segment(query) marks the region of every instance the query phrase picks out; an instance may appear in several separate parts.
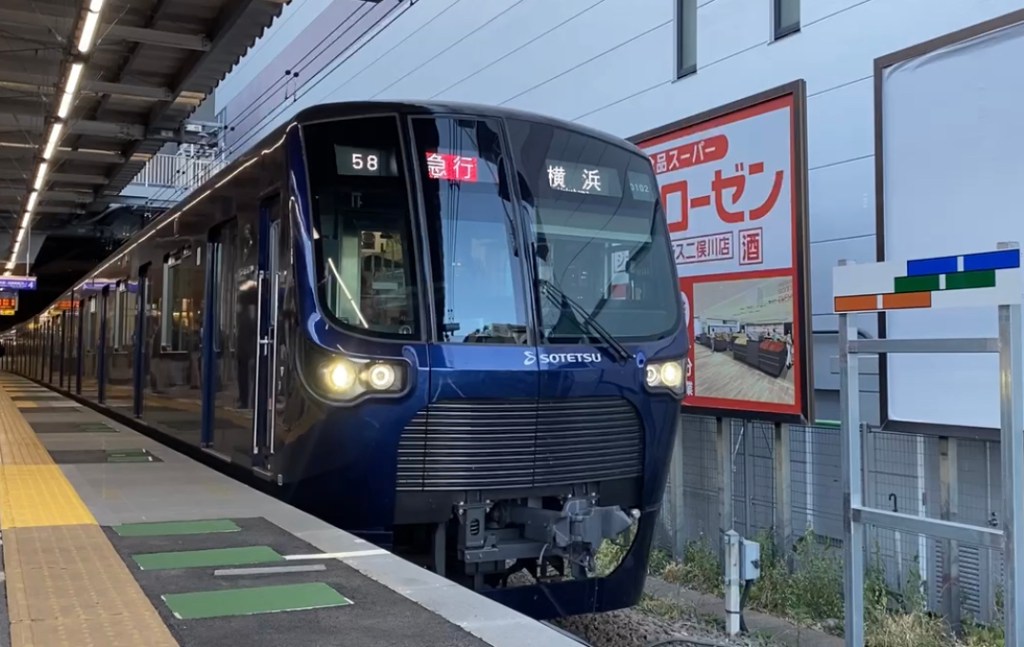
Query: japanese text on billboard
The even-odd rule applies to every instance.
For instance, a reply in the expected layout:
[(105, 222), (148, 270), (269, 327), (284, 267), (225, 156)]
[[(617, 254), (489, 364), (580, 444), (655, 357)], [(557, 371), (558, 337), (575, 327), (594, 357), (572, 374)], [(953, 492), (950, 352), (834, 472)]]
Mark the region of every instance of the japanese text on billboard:
[(698, 121), (665, 128), (637, 142), (649, 156), (657, 177), (671, 240), (691, 337), (684, 406), (720, 415), (769, 414), (799, 420), (808, 416), (808, 358), (806, 346), (804, 282), (798, 272), (804, 265), (802, 174), (797, 166), (796, 93), (788, 92)]

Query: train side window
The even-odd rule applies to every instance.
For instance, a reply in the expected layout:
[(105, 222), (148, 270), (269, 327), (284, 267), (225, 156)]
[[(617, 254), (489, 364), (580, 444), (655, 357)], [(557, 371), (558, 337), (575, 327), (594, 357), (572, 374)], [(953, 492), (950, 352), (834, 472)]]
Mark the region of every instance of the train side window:
[(403, 171), (399, 123), (396, 116), (374, 116), (313, 124), (304, 128), (313, 203), (313, 229), (321, 304), (335, 323), (378, 337), (408, 339), (420, 336), (419, 310), (408, 187)]
[(203, 272), (200, 255), (191, 249), (186, 249), (168, 257), (164, 264), (164, 272), (161, 317), (161, 349), (166, 352), (185, 352), (198, 349), (199, 341), (199, 328), (201, 321), (201, 305), (203, 285)]
[(426, 232), (432, 252), (435, 315), (441, 340), (447, 342), (527, 344), (526, 298), (519, 264), (515, 260), (514, 206), (508, 187), (507, 155), (503, 149), (498, 122), (486, 119), (415, 117), (412, 121), (425, 210)]

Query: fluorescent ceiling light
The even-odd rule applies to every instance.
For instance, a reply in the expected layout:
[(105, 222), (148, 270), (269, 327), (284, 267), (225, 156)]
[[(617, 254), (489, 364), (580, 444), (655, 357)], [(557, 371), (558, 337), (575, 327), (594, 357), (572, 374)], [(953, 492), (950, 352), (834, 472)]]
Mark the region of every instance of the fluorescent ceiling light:
[(48, 170), (48, 162), (45, 161), (40, 164), (38, 172), (35, 181), (34, 188), (37, 192), (41, 189), (45, 181)]
[(99, 14), (92, 10), (87, 13), (83, 28), (78, 45), (78, 50), (83, 53), (88, 52), (92, 45), (98, 25), (99, 19)]
[(63, 131), (64, 125), (63, 123), (55, 123), (51, 129), (49, 137), (43, 155), (43, 159), (48, 161), (54, 153), (59, 142)]
[(57, 113), (58, 118), (63, 119), (68, 116), (74, 96), (70, 93), (64, 93), (58, 108)]
[(104, 0), (91, 0), (89, 7), (89, 11), (94, 12), (99, 12), (104, 4)]
[(26, 206), (26, 212), (32, 212), (34, 209), (39, 196), (38, 191), (31, 191)]
[(65, 93), (72, 94), (76, 91), (84, 68), (84, 64), (80, 62), (72, 64), (64, 89)]

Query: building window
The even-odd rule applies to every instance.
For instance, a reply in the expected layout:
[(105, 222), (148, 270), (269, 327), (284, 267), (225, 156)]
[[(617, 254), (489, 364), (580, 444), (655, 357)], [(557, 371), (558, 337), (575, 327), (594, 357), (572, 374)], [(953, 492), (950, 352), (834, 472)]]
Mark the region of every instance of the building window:
[(773, 0), (773, 38), (777, 40), (800, 30), (800, 0)]
[(696, 72), (697, 68), (696, 55), (696, 36), (697, 0), (676, 0), (676, 78), (681, 78)]

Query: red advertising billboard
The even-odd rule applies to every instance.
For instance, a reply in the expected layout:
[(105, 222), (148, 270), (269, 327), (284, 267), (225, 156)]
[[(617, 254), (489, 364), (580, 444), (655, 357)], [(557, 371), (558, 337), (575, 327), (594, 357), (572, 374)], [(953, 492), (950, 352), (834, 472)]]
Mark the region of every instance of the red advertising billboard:
[(807, 235), (804, 82), (798, 81), (631, 138), (649, 155), (657, 177), (668, 224), (691, 340), (683, 410), (708, 415), (804, 422), (811, 420), (812, 397)]

